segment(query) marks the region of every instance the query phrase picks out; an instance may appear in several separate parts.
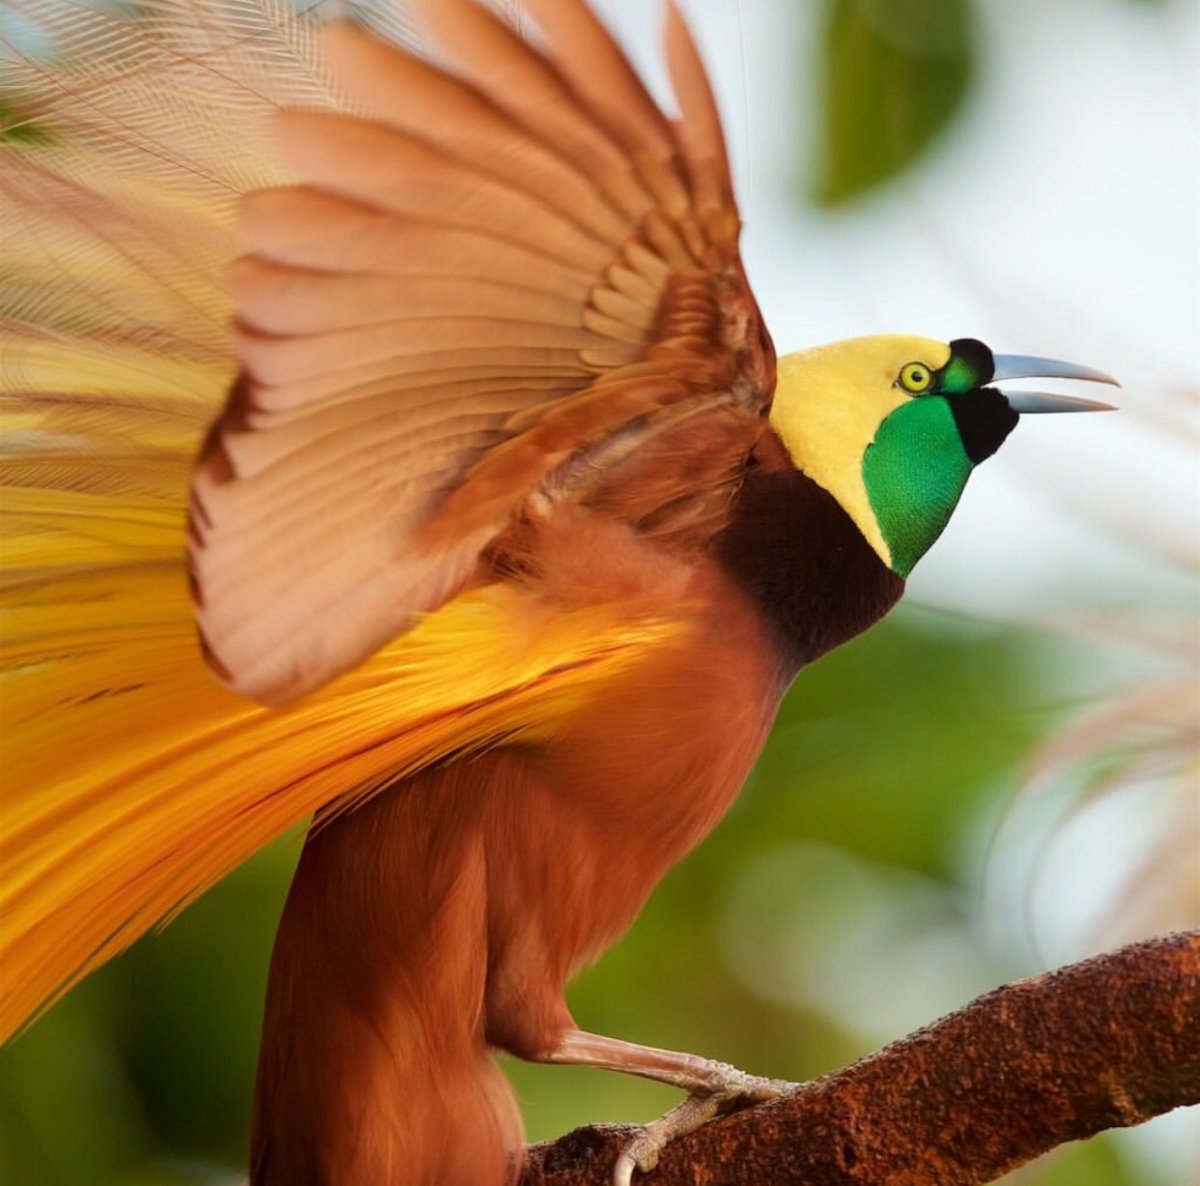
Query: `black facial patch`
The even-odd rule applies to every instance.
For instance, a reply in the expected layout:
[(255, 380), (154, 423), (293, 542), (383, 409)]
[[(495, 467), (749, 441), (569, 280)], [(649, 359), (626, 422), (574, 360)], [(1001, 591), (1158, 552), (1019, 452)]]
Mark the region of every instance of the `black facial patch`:
[(994, 454), (1018, 422), (1019, 416), (999, 391), (990, 387), (961, 394), (950, 394), (946, 396), (965, 450), (972, 463), (976, 465)]

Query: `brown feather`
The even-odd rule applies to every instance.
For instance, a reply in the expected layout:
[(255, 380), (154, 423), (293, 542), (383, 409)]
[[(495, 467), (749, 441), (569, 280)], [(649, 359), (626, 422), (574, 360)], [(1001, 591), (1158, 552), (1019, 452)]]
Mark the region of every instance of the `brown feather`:
[(510, 284), (515, 276), (526, 286), (572, 302), (584, 302), (594, 279), (586, 270), (574, 269), (528, 247), (481, 231), (450, 227), (441, 222), (423, 224), (399, 220), (386, 213), (320, 192), (299, 187), (291, 189), (258, 191), (247, 196), (242, 205), (242, 234), (261, 259), (303, 268), (359, 274), (472, 277)]
[(315, 334), (392, 321), (492, 317), (502, 308), (506, 322), (524, 322), (539, 326), (580, 327), (581, 317), (579, 306), (515, 284), (500, 284), (471, 277), (394, 277), (311, 271), (282, 267), (252, 257), (238, 262), (229, 279), (242, 323), (265, 333)]
[(708, 235), (721, 245), (728, 245), (736, 240), (738, 225), (730, 182), (730, 173), (720, 118), (707, 75), (691, 34), (674, 0), (667, 1), (666, 51), (674, 90), (680, 104), (681, 116), (675, 130), (687, 165), (694, 205)]
[(677, 146), (671, 128), (607, 29), (584, 3), (558, 3), (554, 0), (532, 0), (526, 5), (548, 41), (548, 56), (582, 106), (626, 149), (632, 165), (668, 218), (683, 218), (690, 203), (686, 187), (676, 167)]
[(425, 0), (415, 5), (433, 36), (488, 100), (569, 162), (574, 169), (591, 179), (635, 227), (656, 203), (634, 173), (628, 157), (606, 131), (581, 107), (554, 68), (516, 35), (510, 27), (470, 0)]
[(591, 271), (608, 264), (613, 246), (595, 237), (565, 215), (520, 188), (446, 156), (419, 139), (366, 121), (321, 113), (285, 112), (277, 121), (279, 147), (285, 162), (309, 185), (410, 218), (480, 231), (529, 246), (561, 263)]
[(380, 123), (427, 143), (449, 157), (532, 195), (609, 247), (619, 246), (629, 234), (629, 221), (614, 210), (572, 160), (562, 157), (517, 125), (472, 88), (413, 56), (387, 46), (347, 26), (333, 26), (324, 39), (329, 61), (354, 101)]
[[(201, 629), (224, 677), (239, 689), (271, 702), (294, 697), (352, 665), (471, 578), (482, 550), (533, 497), (591, 472), (579, 460), (624, 457), (672, 424), (675, 404), (706, 408), (715, 394), (738, 392), (708, 424), (713, 437), (742, 450), (773, 390), (773, 357), (736, 257), (736, 218), (716, 113), (698, 59), (677, 17), (668, 28), (669, 51), (688, 127), (676, 133), (594, 15), (578, 0), (530, 5), (548, 47), (544, 54), (470, 0), (419, 5), (458, 76), (346, 26), (332, 26), (320, 38), (325, 62), (357, 114), (286, 110), (275, 120), (280, 151), (300, 184), (253, 194), (245, 201), (242, 234), (248, 254), (234, 269), (235, 339), (243, 372), (196, 476), (192, 566)], [(675, 513), (636, 515), (665, 542), (670, 521), (690, 521), (686, 537), (702, 547), (701, 524), (720, 527), (704, 489), (725, 487), (726, 464), (704, 473), (691, 466), (626, 470)], [(731, 428), (739, 410), (748, 432)]]

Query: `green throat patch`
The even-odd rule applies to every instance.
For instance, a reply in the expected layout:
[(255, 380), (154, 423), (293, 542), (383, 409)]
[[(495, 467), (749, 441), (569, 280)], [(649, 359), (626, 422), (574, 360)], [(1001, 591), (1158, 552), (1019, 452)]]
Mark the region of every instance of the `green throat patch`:
[(906, 578), (916, 563), (940, 535), (959, 500), (974, 465), (967, 454), (949, 402), (939, 395), (911, 399), (891, 413), (883, 422), (863, 457), (863, 477), (871, 507), (891, 555), (891, 569)]

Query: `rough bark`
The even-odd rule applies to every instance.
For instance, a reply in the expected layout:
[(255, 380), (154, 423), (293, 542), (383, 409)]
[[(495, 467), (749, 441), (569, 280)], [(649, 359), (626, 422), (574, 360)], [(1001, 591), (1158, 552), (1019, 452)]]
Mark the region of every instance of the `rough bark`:
[[(636, 1180), (650, 1186), (697, 1186), (971, 1186), (989, 1181), (1054, 1147), (1110, 1128), (1135, 1125), (1175, 1108), (1200, 1102), (1200, 931), (1154, 939), (990, 992), (954, 1014), (836, 1073), (804, 1085), (786, 1097), (726, 1116), (666, 1149), (658, 1169)], [(520, 1186), (603, 1186), (630, 1128), (588, 1127), (532, 1149)]]

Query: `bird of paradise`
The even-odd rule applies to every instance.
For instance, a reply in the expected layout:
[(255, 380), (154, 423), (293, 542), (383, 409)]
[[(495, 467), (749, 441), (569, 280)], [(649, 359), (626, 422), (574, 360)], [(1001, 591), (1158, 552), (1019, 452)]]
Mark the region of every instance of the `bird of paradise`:
[[(157, 3), (150, 33), (50, 0), (46, 20), (77, 52), (63, 67), (27, 66), (40, 135), (5, 142), (5, 207), (18, 229), (3, 304), (6, 540), (4, 678), (7, 723), (0, 1034), (9, 1037), (78, 981), (284, 831), (313, 818), (274, 947), (258, 1075), (250, 1164), (253, 1185), (480, 1186), (511, 1181), (521, 1166), (520, 1115), (490, 1052), (625, 1071), (680, 1086), (688, 1098), (633, 1139), (613, 1170), (619, 1184), (729, 1102), (767, 1098), (789, 1086), (699, 1058), (586, 1032), (565, 1007), (563, 984), (629, 926), (660, 877), (715, 825), (740, 789), (796, 672), (886, 614), (951, 515), (973, 468), (996, 451), (1022, 414), (1108, 406), (994, 386), (1028, 375), (1107, 380), (1090, 368), (902, 335), (851, 340), (777, 358), (738, 257), (739, 221), (716, 104), (685, 21), (668, 5), (665, 50), (681, 115), (667, 118), (584, 0), (525, 0), (536, 43), (472, 0), (413, 3), (441, 56), (436, 63), (343, 23), (318, 30), (268, 4)], [(286, 173), (275, 173), (249, 134), (275, 106), (269, 140)], [(233, 196), (243, 245), (225, 288)]]

